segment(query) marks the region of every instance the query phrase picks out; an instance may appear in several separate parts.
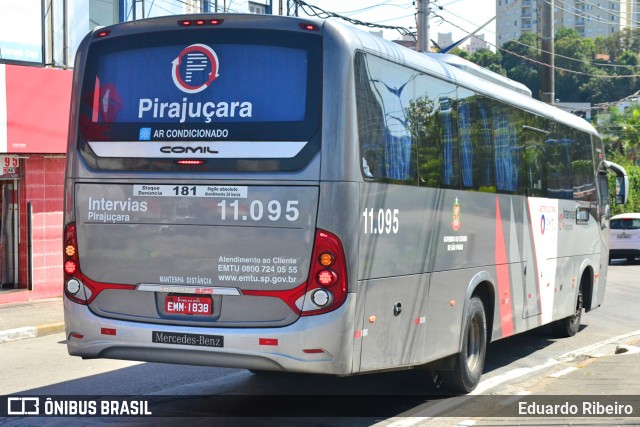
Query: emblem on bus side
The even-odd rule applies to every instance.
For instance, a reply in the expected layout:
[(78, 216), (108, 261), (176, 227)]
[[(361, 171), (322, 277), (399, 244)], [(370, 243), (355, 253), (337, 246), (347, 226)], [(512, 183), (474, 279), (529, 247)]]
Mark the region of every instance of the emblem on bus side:
[(208, 87), (219, 75), (219, 62), (215, 51), (209, 46), (202, 44), (194, 44), (187, 47), (181, 51), (177, 58), (172, 61), (172, 78), (177, 88), (186, 93), (193, 94), (200, 92)]
[(454, 231), (458, 231), (461, 225), (460, 218), (460, 205), (458, 201), (458, 198), (456, 197), (453, 207), (452, 212), (452, 221), (451, 225)]

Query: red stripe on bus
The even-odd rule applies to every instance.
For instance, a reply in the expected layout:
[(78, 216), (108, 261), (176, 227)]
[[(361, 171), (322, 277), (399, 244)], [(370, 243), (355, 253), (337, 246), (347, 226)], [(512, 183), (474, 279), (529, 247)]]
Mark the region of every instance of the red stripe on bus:
[(510, 295), (510, 288), (509, 267), (507, 257), (499, 201), (496, 196), (496, 220), (495, 243), (495, 256), (498, 291), (498, 299), (502, 333), (502, 337), (512, 336), (514, 332), (513, 321), (513, 314), (512, 299)]

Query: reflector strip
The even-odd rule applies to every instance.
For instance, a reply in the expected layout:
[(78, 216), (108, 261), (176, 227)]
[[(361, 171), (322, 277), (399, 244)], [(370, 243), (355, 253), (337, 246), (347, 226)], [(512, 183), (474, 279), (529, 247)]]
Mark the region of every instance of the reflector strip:
[(513, 308), (510, 303), (508, 296), (510, 292), (510, 280), (509, 267), (501, 216), (499, 199), (497, 196), (495, 207), (496, 211), (495, 240), (495, 257), (497, 282), (499, 293), (506, 297), (501, 299), (499, 310), (502, 333), (501, 337), (507, 337), (513, 335), (514, 331), (513, 318)]
[(259, 338), (259, 345), (270, 346), (278, 346), (278, 339), (270, 338)]
[(237, 288), (225, 287), (200, 287), (176, 285), (154, 284), (138, 284), (136, 290), (140, 291), (159, 292), (192, 294), (211, 295), (230, 295), (239, 296), (240, 292)]
[(116, 329), (110, 328), (101, 328), (101, 334), (104, 335), (116, 336)]
[(317, 354), (326, 352), (323, 349), (319, 348), (315, 349), (303, 349), (303, 352), (307, 354)]
[(359, 330), (355, 332), (354, 337), (355, 338), (360, 338), (364, 337), (368, 335), (368, 329), (363, 329), (365, 330)]

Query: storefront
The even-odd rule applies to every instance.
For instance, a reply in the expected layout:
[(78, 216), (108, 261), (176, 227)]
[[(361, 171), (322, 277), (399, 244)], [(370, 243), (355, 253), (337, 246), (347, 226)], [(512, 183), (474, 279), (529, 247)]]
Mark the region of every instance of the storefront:
[(62, 221), (64, 174), (72, 75), (72, 71), (24, 66), (0, 64), (0, 186), (0, 304), (62, 296)]

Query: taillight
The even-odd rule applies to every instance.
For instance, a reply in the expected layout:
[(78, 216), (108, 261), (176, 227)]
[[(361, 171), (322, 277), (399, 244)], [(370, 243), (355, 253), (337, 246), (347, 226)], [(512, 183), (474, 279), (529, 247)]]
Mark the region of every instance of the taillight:
[(309, 31), (319, 31), (320, 29), (320, 27), (318, 25), (310, 23), (300, 23), (299, 26), (301, 29)]
[(338, 237), (333, 234), (323, 230), (317, 230), (314, 246), (310, 274), (302, 310), (302, 316), (315, 315), (335, 310), (343, 304), (347, 295), (347, 280), (346, 261), (342, 245)]
[(64, 261), (63, 265), (64, 275), (64, 291), (66, 296), (70, 299), (78, 303), (83, 304), (87, 303), (83, 289), (82, 282), (78, 276), (79, 274), (79, 266), (77, 245), (76, 230), (75, 224), (71, 224), (65, 230), (64, 239)]
[(249, 296), (272, 297), (279, 298), (284, 302), (295, 312), (303, 316), (316, 315), (332, 311), (338, 308), (346, 301), (347, 293), (347, 280), (346, 261), (342, 245), (338, 237), (323, 230), (317, 230), (314, 244), (309, 276), (307, 282), (295, 288), (282, 291), (260, 290), (243, 290), (241, 294)]
[(111, 33), (111, 30), (102, 30), (96, 33), (95, 33), (94, 37), (97, 38), (103, 38), (107, 36)]
[(64, 281), (64, 294), (71, 300), (80, 304), (86, 305), (92, 302), (100, 292), (106, 289), (116, 289), (131, 290), (135, 289), (135, 285), (127, 285), (97, 282), (85, 276), (82, 272), (80, 267), (77, 241), (76, 224), (71, 224), (66, 227), (64, 235), (64, 257), (63, 261)]
[(221, 25), (224, 21), (224, 19), (193, 19), (189, 20), (182, 20), (178, 21), (178, 25), (183, 27), (200, 26), (206, 26), (210, 25), (214, 26)]

